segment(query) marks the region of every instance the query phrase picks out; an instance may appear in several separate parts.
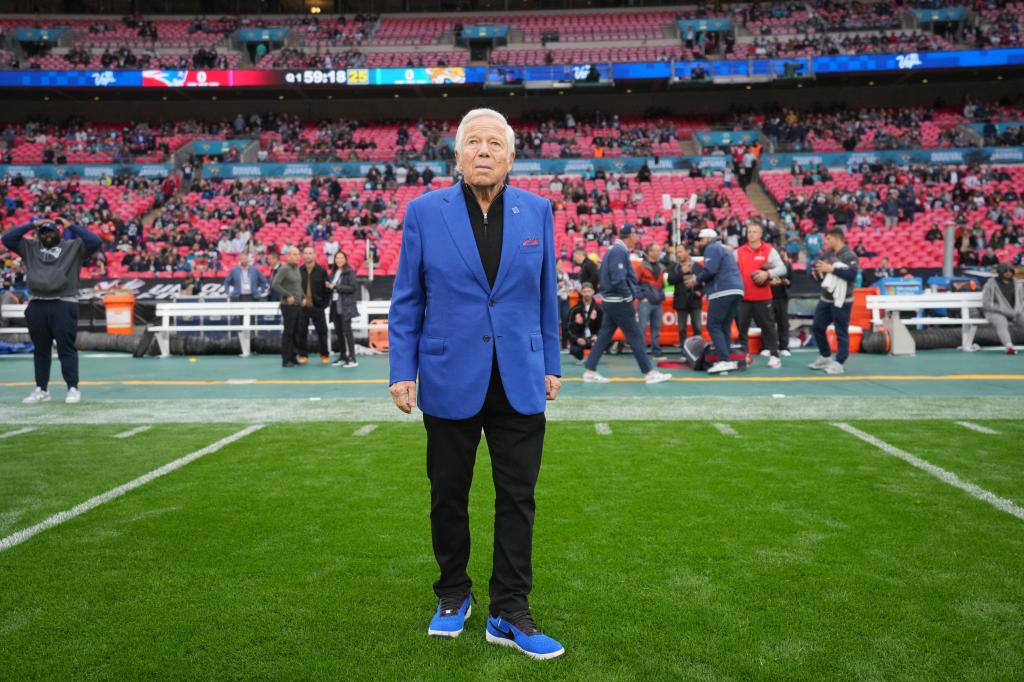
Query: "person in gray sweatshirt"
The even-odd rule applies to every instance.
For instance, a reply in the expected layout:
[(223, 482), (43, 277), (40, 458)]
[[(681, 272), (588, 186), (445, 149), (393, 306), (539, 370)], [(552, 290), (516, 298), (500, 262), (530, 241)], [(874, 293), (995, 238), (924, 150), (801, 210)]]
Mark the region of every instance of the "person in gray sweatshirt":
[(999, 339), (1009, 355), (1016, 355), (1017, 351), (1013, 344), (1010, 329), (1010, 325), (1024, 327), (1024, 280), (1014, 280), (1014, 267), (1007, 263), (1000, 263), (997, 267), (997, 276), (988, 280), (982, 290), (984, 314), (997, 333)]
[(271, 286), (272, 290), (279, 295), (283, 321), (283, 328), (281, 344), (282, 367), (297, 367), (296, 341), (303, 294), (301, 282), (301, 274), (298, 268), (300, 253), (299, 249), (291, 246), (286, 255), (286, 261), (275, 274)]
[[(23, 402), (31, 404), (50, 400), (48, 389), (51, 367), (52, 344), (56, 342), (63, 377), (68, 388), (66, 403), (80, 403), (78, 356), (75, 345), (78, 321), (78, 295), (80, 283), (80, 271), (85, 260), (102, 245), (101, 238), (79, 225), (60, 217), (56, 221), (36, 220), (8, 231), (0, 239), (7, 248), (21, 256), (30, 298), (25, 315), (34, 350), (35, 389)], [(26, 238), (26, 233), (35, 230), (35, 238)], [(62, 239), (61, 226), (65, 227)]]
[[(815, 310), (812, 326), (812, 330), (820, 355), (815, 361), (809, 364), (809, 368), (835, 375), (844, 373), (844, 364), (849, 354), (849, 328), (853, 302), (854, 286), (859, 268), (859, 258), (845, 242), (845, 234), (840, 228), (834, 228), (828, 232), (825, 239), (826, 247), (813, 266), (812, 277), (821, 281), (821, 295)], [(837, 351), (833, 359), (827, 336), (827, 327), (833, 324), (837, 342)]]

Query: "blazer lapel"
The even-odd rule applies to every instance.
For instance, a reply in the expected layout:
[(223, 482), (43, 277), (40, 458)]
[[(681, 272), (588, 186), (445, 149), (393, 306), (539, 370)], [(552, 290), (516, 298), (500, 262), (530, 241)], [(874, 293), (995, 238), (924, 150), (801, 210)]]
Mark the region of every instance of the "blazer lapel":
[(495, 279), (494, 291), (498, 291), (513, 263), (518, 256), (522, 233), (521, 210), (517, 204), (518, 194), (514, 188), (507, 187), (503, 196), (503, 235), (501, 255), (498, 272)]
[(461, 182), (446, 192), (444, 199), (445, 203), (442, 209), (442, 215), (453, 240), (465, 264), (485, 291), (490, 291), (470, 222), (462, 193)]

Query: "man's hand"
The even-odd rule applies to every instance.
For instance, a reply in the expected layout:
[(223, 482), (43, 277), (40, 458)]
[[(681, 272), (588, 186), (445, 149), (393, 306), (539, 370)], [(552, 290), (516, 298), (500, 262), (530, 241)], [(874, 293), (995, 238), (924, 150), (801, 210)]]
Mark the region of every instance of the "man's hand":
[(769, 274), (763, 270), (759, 270), (754, 272), (752, 277), (754, 281), (757, 285), (761, 285), (765, 283), (769, 278)]
[(391, 395), (397, 407), (405, 413), (410, 413), (416, 406), (416, 381), (400, 381), (391, 385), (390, 390)]
[(286, 303), (289, 305), (294, 305), (295, 303), (295, 297), (293, 296), (288, 296)]
[(549, 402), (555, 400), (560, 389), (560, 378), (554, 375), (545, 375), (546, 391), (546, 398)]
[(821, 274), (830, 273), (834, 271), (834, 267), (832, 264), (822, 261), (818, 261), (815, 265), (815, 272), (821, 275)]
[(692, 275), (687, 275), (684, 279), (684, 283), (686, 287), (691, 289), (695, 288), (696, 284), (696, 276)]

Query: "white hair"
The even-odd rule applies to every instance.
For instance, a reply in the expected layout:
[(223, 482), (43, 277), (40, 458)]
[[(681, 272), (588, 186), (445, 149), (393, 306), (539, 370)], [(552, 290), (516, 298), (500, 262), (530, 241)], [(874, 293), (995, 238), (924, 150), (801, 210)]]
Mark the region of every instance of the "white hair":
[(466, 126), (469, 122), (477, 118), (488, 116), (495, 118), (500, 122), (504, 129), (508, 151), (514, 151), (515, 145), (515, 134), (512, 128), (502, 114), (495, 110), (487, 108), (478, 108), (470, 111), (465, 114), (461, 120), (457, 129), (454, 141), (454, 149), (460, 154)]

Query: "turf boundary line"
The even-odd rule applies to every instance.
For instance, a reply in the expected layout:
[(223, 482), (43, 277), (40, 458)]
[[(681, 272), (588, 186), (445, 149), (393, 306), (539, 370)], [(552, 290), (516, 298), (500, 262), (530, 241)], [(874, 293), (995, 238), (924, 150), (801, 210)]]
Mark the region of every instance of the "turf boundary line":
[(372, 423), (361, 427), (354, 432), (353, 431), (353, 436), (357, 436), (362, 437), (368, 435), (378, 428), (378, 424), (372, 424)]
[(898, 448), (849, 424), (840, 422), (832, 425), (876, 447), (886, 453), (892, 455), (954, 487), (961, 489), (973, 497), (989, 504), (997, 509), (1024, 521), (1024, 509), (1008, 499), (1003, 498), (975, 484), (965, 481), (954, 473), (939, 467)]
[(122, 439), (126, 439), (144, 432), (150, 430), (152, 427), (152, 425), (144, 425), (114, 435), (114, 438)]
[(956, 424), (972, 431), (987, 435), (999, 435), (999, 432), (987, 427), (968, 421), (957, 421)]
[[(983, 414), (987, 420), (1020, 420), (1024, 410), (1024, 396), (1008, 395), (972, 398), (969, 402), (960, 397), (876, 396), (853, 397), (839, 396), (824, 400), (819, 396), (789, 396), (783, 400), (757, 400), (747, 396), (622, 396), (592, 397), (560, 394), (558, 400), (547, 403), (545, 413), (548, 421), (588, 422), (607, 421), (611, 415), (617, 421), (720, 421), (726, 413), (731, 423), (765, 420), (827, 421), (860, 420), (964, 420)], [(422, 423), (422, 414), (417, 410), (410, 414), (401, 412), (390, 398), (332, 398), (314, 402), (283, 398), (231, 399), (189, 398), (100, 401), (88, 401), (68, 409), (62, 404), (25, 405), (0, 403), (6, 427), (73, 424), (122, 425), (125, 430), (139, 424), (194, 424), (198, 423), (249, 424), (329, 422), (352, 422), (356, 428), (361, 424)]]
[(113, 489), (92, 498), (70, 509), (53, 515), (41, 522), (0, 539), (0, 553), (24, 542), (41, 532), (75, 518), (94, 508), (119, 497), (154, 480), (241, 439), (262, 428), (262, 424), (249, 426), (208, 446), (179, 458)]
[(0, 433), (0, 439), (4, 439), (31, 432), (36, 430), (36, 427), (26, 427), (2, 433)]

